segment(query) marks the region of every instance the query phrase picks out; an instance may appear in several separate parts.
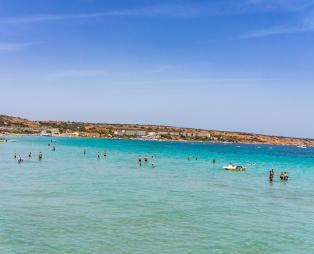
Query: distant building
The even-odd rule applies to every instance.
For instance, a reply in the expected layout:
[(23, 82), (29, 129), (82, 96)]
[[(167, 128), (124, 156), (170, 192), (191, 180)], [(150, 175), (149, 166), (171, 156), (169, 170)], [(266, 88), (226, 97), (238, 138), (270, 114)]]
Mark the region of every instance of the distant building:
[(125, 130), (117, 130), (119, 131), (114, 131), (114, 135), (118, 136), (122, 136), (125, 135)]
[(187, 137), (196, 137), (197, 135), (197, 133), (185, 132), (186, 133), (182, 133), (181, 135)]
[(57, 128), (53, 129), (49, 129), (41, 131), (40, 135), (43, 136), (59, 136), (60, 134), (60, 133), (59, 129), (55, 129)]
[(169, 132), (165, 131), (160, 131), (156, 133), (159, 135), (169, 135)]
[(179, 136), (181, 134), (178, 132), (169, 132), (169, 135), (172, 136)]
[(210, 138), (211, 136), (211, 134), (209, 133), (197, 133), (197, 137), (206, 138)]
[(130, 136), (144, 136), (146, 135), (146, 131), (138, 130), (125, 130), (125, 135)]

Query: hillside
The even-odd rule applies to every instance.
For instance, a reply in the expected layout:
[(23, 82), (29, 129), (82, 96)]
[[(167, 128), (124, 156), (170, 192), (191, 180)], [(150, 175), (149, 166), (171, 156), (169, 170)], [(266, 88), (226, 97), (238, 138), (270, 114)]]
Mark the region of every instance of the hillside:
[(93, 123), (70, 122), (60, 121), (33, 121), (17, 117), (4, 115), (0, 115), (0, 135), (32, 135), (55, 136), (77, 136), (84, 137), (107, 138), (129, 138), (161, 140), (176, 140), (218, 142), (229, 142), (253, 144), (266, 144), (289, 145), (297, 145), (314, 146), (314, 139), (307, 139), (287, 137), (272, 136), (257, 134), (235, 132), (215, 131), (187, 128), (181, 128), (169, 126), (129, 124), (115, 124)]

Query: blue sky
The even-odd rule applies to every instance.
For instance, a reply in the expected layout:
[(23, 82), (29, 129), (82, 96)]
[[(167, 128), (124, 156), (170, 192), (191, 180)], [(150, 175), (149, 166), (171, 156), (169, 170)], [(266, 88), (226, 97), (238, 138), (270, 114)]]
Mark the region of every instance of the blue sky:
[(314, 0), (180, 0), (111, 0), (69, 0), (65, 1), (45, 0), (0, 0), (0, 105), (1, 113), (25, 117), (36, 120), (55, 119), (100, 122), (161, 124), (209, 129), (240, 131), (314, 138), (314, 121), (312, 117), (314, 106)]

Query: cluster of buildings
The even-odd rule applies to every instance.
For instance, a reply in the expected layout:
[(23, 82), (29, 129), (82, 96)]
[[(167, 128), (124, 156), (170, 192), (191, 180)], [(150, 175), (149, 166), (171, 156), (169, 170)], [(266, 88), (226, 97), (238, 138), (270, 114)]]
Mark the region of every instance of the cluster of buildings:
[(135, 130), (116, 130), (118, 131), (114, 131), (114, 135), (117, 136), (132, 136), (144, 138), (149, 139), (157, 139), (163, 137), (182, 137), (201, 138), (209, 138), (211, 137), (210, 133), (200, 132), (189, 132), (169, 131), (155, 131)]
[[(151, 131), (131, 129), (127, 129), (125, 130), (116, 130), (112, 132), (108, 133), (108, 136), (113, 137), (134, 137), (146, 139), (150, 139), (155, 140), (153, 139), (167, 138), (171, 137), (172, 138), (207, 138), (211, 138), (211, 137), (210, 133), (206, 132), (190, 132), (168, 131)], [(42, 130), (40, 134), (42, 136), (50, 136), (48, 137), (55, 136), (84, 136), (85, 132), (84, 133), (74, 132), (69, 132), (61, 133), (59, 129), (55, 128), (56, 129), (50, 129)]]

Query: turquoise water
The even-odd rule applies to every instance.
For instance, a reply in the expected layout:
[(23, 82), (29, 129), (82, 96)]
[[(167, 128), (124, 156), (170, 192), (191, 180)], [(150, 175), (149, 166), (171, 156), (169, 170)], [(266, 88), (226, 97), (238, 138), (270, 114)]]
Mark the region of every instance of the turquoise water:
[[(29, 137), (19, 137), (16, 143), (0, 144), (0, 253), (179, 253), (314, 253), (314, 148), (302, 149), (293, 147), (222, 144), (189, 143), (69, 138), (57, 138), (55, 153), (47, 146), (51, 138)], [(231, 172), (220, 169), (230, 162), (238, 163), (249, 166), (247, 172)], [(147, 154), (155, 156), (148, 163), (139, 168), (136, 157)], [(290, 177), (288, 183), (279, 182), (279, 171), (287, 171)], [(272, 167), (276, 170), (275, 180), (271, 185), (268, 180), (268, 172)], [(25, 162), (20, 165), (12, 158), (15, 152), (23, 155)], [(106, 148), (108, 157), (97, 160), (97, 152), (103, 153)], [(36, 159), (39, 151), (43, 151), (44, 159), (40, 162)], [(28, 160), (27, 155), (31, 150), (34, 156), (33, 160)], [(198, 157), (198, 160), (186, 160), (188, 156)], [(211, 162), (214, 157), (217, 161), (214, 167)], [(86, 157), (82, 154), (85, 147), (87, 151)], [(157, 164), (157, 168), (150, 167), (151, 163)]]

